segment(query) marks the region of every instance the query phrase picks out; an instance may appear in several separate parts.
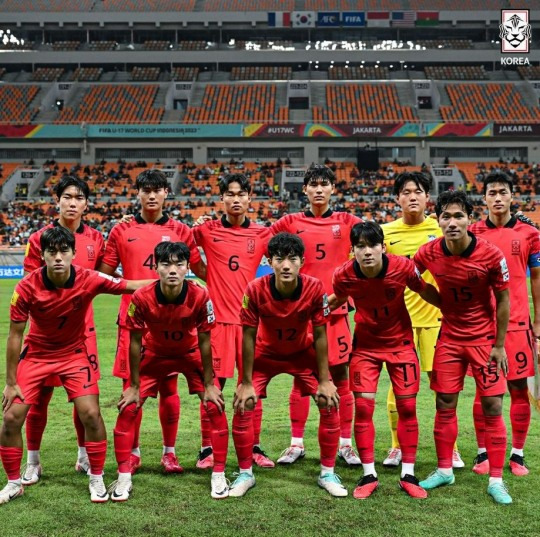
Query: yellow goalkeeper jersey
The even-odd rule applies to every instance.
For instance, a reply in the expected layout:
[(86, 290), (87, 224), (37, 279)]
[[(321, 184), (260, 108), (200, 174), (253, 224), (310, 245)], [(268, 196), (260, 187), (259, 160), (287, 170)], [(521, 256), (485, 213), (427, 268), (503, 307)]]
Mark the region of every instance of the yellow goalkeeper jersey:
[[(422, 245), (441, 236), (442, 232), (436, 219), (428, 217), (421, 224), (413, 225), (408, 225), (404, 223), (402, 218), (382, 225), (384, 233), (387, 252), (392, 254), (405, 256), (411, 259)], [(440, 325), (440, 319), (441, 315), (439, 310), (426, 302), (417, 294), (406, 288), (405, 293), (405, 302), (410, 315), (413, 327), (435, 327)], [(427, 270), (423, 276), (426, 282), (436, 285), (432, 275)]]

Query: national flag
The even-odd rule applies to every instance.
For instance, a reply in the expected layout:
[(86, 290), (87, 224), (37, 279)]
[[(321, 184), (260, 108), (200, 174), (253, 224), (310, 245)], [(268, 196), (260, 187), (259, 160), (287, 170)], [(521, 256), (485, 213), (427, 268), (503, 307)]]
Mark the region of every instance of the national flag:
[(433, 26), (438, 25), (439, 19), (439, 11), (418, 11), (416, 15), (416, 26)]
[(387, 11), (372, 11), (367, 13), (367, 27), (390, 27), (390, 13)]
[(275, 27), (289, 27), (291, 24), (291, 16), (290, 12), (268, 12), (268, 26)]
[(415, 25), (416, 17), (416, 12), (410, 10), (408, 11), (392, 11), (391, 18), (392, 26), (395, 27), (412, 27)]
[(293, 11), (291, 19), (293, 27), (315, 27), (316, 19), (317, 19), (315, 11)]

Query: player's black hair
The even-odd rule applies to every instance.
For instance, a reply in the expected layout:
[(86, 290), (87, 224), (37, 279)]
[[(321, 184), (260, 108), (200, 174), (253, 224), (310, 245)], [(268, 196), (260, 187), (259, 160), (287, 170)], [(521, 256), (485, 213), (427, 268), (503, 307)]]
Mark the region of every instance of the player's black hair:
[(303, 241), (296, 235), (284, 232), (276, 235), (268, 242), (268, 253), (270, 259), (276, 256), (281, 257), (294, 256), (303, 257), (305, 249)]
[(337, 181), (334, 172), (328, 167), (322, 164), (312, 163), (306, 171), (304, 177), (303, 181), (304, 187), (312, 180), (322, 179), (330, 181), (333, 185)]
[(493, 172), (484, 177), (483, 182), (483, 194), (486, 195), (488, 189), (488, 185), (497, 183), (507, 185), (510, 191), (513, 192), (513, 181), (511, 177), (507, 174), (503, 172)]
[(473, 212), (473, 206), (466, 194), (462, 191), (449, 190), (445, 191), (438, 196), (437, 202), (435, 208), (436, 215), (439, 217), (448, 205), (455, 204), (461, 206), (468, 216), (471, 216)]
[(161, 170), (157, 169), (147, 169), (142, 172), (137, 176), (135, 184), (135, 188), (140, 191), (142, 189), (147, 188), (155, 190), (162, 188), (170, 190), (170, 186), (168, 180), (166, 176)]
[(235, 174), (228, 174), (223, 177), (219, 182), (219, 186), (220, 194), (222, 195), (228, 190), (231, 183), (237, 183), (240, 185), (240, 189), (250, 194), (252, 189), (250, 182), (244, 174), (237, 173)]
[(429, 193), (431, 186), (431, 181), (430, 177), (426, 174), (421, 172), (404, 172), (397, 175), (394, 181), (393, 189), (393, 193), (396, 197), (401, 192), (407, 182), (411, 181), (415, 183), (417, 187), (424, 191), (424, 192)]
[(75, 237), (71, 231), (61, 226), (55, 226), (44, 231), (40, 238), (40, 242), (41, 252), (43, 253), (48, 250), (51, 251), (57, 251), (68, 248), (75, 252)]
[(73, 186), (81, 193), (82, 193), (87, 200), (89, 199), (90, 191), (87, 183), (80, 178), (69, 175), (64, 175), (53, 188), (54, 193), (59, 199), (62, 194), (68, 187)]
[(184, 242), (176, 242), (164, 241), (157, 244), (154, 250), (154, 261), (156, 266), (161, 262), (172, 262), (174, 257), (178, 262), (185, 261), (189, 263), (190, 255), (189, 247)]
[(350, 233), (350, 240), (353, 247), (357, 245), (362, 238), (369, 246), (374, 246), (378, 244), (384, 244), (384, 235), (383, 230), (379, 224), (375, 222), (363, 222), (354, 225)]

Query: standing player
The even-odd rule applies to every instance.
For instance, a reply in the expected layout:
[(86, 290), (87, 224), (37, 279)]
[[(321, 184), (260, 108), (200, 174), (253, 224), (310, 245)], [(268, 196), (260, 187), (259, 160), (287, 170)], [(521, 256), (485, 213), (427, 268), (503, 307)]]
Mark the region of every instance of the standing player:
[[(8, 484), (0, 493), (0, 503), (6, 503), (23, 494), (20, 469), (23, 452), (21, 430), (30, 406), (37, 403), (44, 384), (53, 373), (58, 375), (85, 428), (85, 445), (90, 465), (90, 478), (89, 485), (91, 501), (100, 503), (109, 500), (102, 476), (107, 447), (106, 433), (98, 402), (99, 390), (95, 371), (90, 361), (85, 343), (86, 314), (93, 298), (100, 293), (118, 294), (129, 293), (146, 284), (148, 280), (129, 282), (71, 264), (75, 254), (75, 236), (61, 225), (44, 231), (39, 239), (45, 266), (32, 272), (17, 284), (11, 300), (10, 325), (7, 346), (6, 369), (6, 386), (3, 393), (2, 404), (4, 412), (0, 438), (0, 457), (8, 478)], [(31, 327), (23, 345), (23, 336), (27, 321), (31, 316)]]
[(332, 495), (342, 497), (347, 495), (347, 491), (334, 471), (334, 467), (339, 437), (339, 420), (337, 409), (339, 398), (336, 388), (329, 378), (326, 332), (326, 325), (329, 313), (327, 296), (320, 281), (310, 276), (298, 274), (304, 262), (304, 246), (300, 237), (287, 233), (280, 233), (271, 239), (267, 248), (274, 274), (261, 277), (248, 284), (243, 300), (241, 318), (243, 326), (243, 343), (242, 350), (243, 362), (242, 379), (236, 390), (234, 401), (233, 436), (240, 469), (239, 475), (230, 488), (229, 496), (241, 497), (256, 484), (252, 469), (253, 424), (253, 409), (259, 397), (266, 397), (267, 386), (271, 379), (281, 373), (291, 374), (300, 386), (302, 395), (313, 395), (320, 409), (319, 441), (321, 453), (321, 471), (318, 484)]
[[(116, 224), (111, 231), (107, 244), (105, 254), (99, 270), (112, 275), (118, 266), (122, 264), (123, 274), (127, 279), (154, 278), (154, 248), (159, 243), (165, 241), (178, 241), (186, 243), (191, 251), (192, 269), (198, 277), (205, 278), (205, 266), (201, 259), (190, 229), (184, 224), (169, 218), (162, 210), (169, 191), (169, 185), (166, 177), (159, 169), (148, 169), (138, 175), (135, 185), (141, 205), (141, 213), (136, 215), (132, 221)], [(166, 473), (177, 473), (182, 471), (175, 454), (175, 446), (180, 408), (177, 386), (177, 374), (163, 379), (159, 387), (159, 414), (163, 435), (163, 454), (161, 463)], [(129, 377), (129, 331), (126, 326), (129, 297), (124, 297), (121, 303), (118, 318), (118, 341), (113, 374), (123, 379), (126, 388)], [(143, 412), (139, 412), (137, 421), (131, 458), (132, 474), (141, 466), (141, 456), (139, 446), (139, 430)]]
[[(322, 281), (325, 290), (328, 294), (332, 293), (332, 276), (335, 269), (349, 259), (350, 251), (349, 235), (353, 226), (363, 221), (348, 213), (332, 211), (329, 206), (331, 197), (334, 192), (335, 175), (327, 166), (312, 164), (305, 173), (303, 190), (310, 202), (310, 209), (306, 212), (286, 215), (271, 226), (272, 233), (287, 232), (300, 235), (305, 244), (305, 260), (300, 273), (315, 277)], [(360, 461), (352, 446), (352, 424), (354, 408), (354, 399), (349, 385), (348, 374), (348, 363), (352, 345), (347, 305), (345, 304), (331, 314), (327, 327), (329, 365), (331, 376), (340, 396), (340, 439), (339, 456), (351, 465), (359, 465)], [(302, 396), (299, 383), (295, 383), (290, 396), (290, 412), (292, 435), (290, 447), (286, 449), (277, 462), (283, 464), (289, 464), (294, 462), (305, 454), (303, 438), (305, 427), (309, 412), (309, 398)]]
[(506, 386), (507, 360), (504, 346), (509, 317), (509, 274), (505, 258), (497, 247), (467, 231), (473, 208), (464, 192), (448, 191), (438, 197), (436, 213), (444, 236), (422, 246), (413, 259), (421, 272), (429, 270), (437, 282), (441, 299), (442, 325), (436, 349), (430, 387), (436, 392), (436, 411), (434, 435), (439, 467), (419, 485), (427, 490), (455, 483), (452, 467), (452, 453), (458, 430), (456, 411), (459, 393), (462, 389), (467, 368), (471, 366), (481, 401), (486, 426), (485, 435), (490, 471), (488, 492), (497, 503), (510, 504), (512, 500), (502, 480), (506, 443), (506, 429), (502, 416), (502, 401)]
[[(207, 267), (207, 286), (215, 308), (216, 326), (211, 333), (211, 340), (214, 371), (223, 390), (226, 379), (234, 376), (235, 363), (241, 369), (242, 330), (240, 316), (242, 297), (248, 283), (255, 279), (260, 262), (266, 251), (268, 241), (271, 236), (269, 229), (250, 221), (246, 214), (250, 203), (251, 185), (243, 174), (231, 174), (225, 176), (219, 185), (225, 213), (220, 220), (210, 220), (192, 229), (196, 242), (205, 251)], [(206, 410), (201, 402), (201, 430), (203, 434), (201, 450), (198, 457), (197, 468), (208, 468), (213, 466), (213, 458), (209, 423)], [(274, 468), (274, 462), (268, 458), (260, 446), (260, 432), (262, 416), (262, 405), (260, 401), (255, 409), (254, 425), (255, 433), (252, 460), (260, 467)]]
[(413, 498), (427, 498), (427, 493), (420, 487), (414, 472), (418, 439), (418, 424), (416, 412), (416, 398), (420, 382), (419, 362), (415, 351), (410, 317), (405, 304), (404, 293), (406, 287), (436, 304), (438, 300), (438, 293), (434, 286), (425, 282), (412, 261), (400, 256), (385, 255), (384, 236), (381, 227), (377, 223), (368, 222), (353, 226), (350, 237), (355, 259), (347, 262), (335, 271), (333, 281), (335, 295), (330, 296), (329, 301), (331, 309), (345, 303), (350, 295), (355, 305), (355, 333), (350, 365), (351, 388), (355, 398), (355, 438), (364, 472), (353, 494), (356, 499), (366, 499), (378, 488), (378, 480), (374, 462), (374, 445), (375, 433), (373, 419), (378, 381), (384, 363), (387, 367), (396, 395), (396, 401), (399, 418), (397, 432), (403, 454), (400, 487)]
[[(507, 379), (511, 402), (510, 413), (512, 432), (512, 447), (509, 464), (511, 470), (514, 475), (521, 476), (527, 475), (529, 471), (525, 464), (523, 451), (531, 418), (531, 413), (528, 395), (527, 377), (534, 376), (534, 356), (533, 352), (534, 338), (540, 336), (540, 243), (538, 230), (512, 216), (510, 211), (513, 186), (512, 180), (506, 173), (493, 173), (486, 176), (483, 183), (484, 198), (488, 209), (488, 218), (471, 226), (470, 231), (497, 246), (503, 253), (507, 261), (510, 278), (510, 320), (505, 346), (509, 364)], [(478, 444), (478, 452), (473, 471), (479, 474), (489, 473), (489, 465), (485, 441), (485, 422), (478, 392), (472, 409)], [(530, 268), (531, 286), (535, 316), (535, 320), (531, 330), (526, 268)]]
[[(441, 231), (436, 219), (426, 217), (426, 208), (430, 197), (429, 193), (431, 182), (427, 175), (417, 172), (405, 172), (396, 177), (393, 188), (393, 193), (402, 210), (403, 217), (383, 225), (386, 249), (388, 253), (412, 258), (420, 246), (441, 236)], [(418, 294), (405, 289), (405, 301), (412, 323), (415, 348), (419, 354), (420, 370), (427, 373), (430, 379), (436, 343), (440, 327), (440, 311), (423, 300)], [(383, 462), (384, 467), (397, 467), (401, 461), (402, 455), (397, 435), (398, 416), (392, 384), (388, 390), (387, 409), (392, 437), (392, 446)], [(453, 468), (462, 468), (464, 463), (455, 445), (453, 455)], [(432, 276), (427, 270), (423, 278), (430, 283), (435, 283)]]
[[(106, 245), (100, 232), (83, 223), (82, 217), (88, 206), (89, 190), (87, 183), (76, 177), (64, 176), (54, 187), (54, 198), (59, 208), (59, 219), (30, 235), (24, 262), (25, 275), (44, 265), (39, 239), (45, 230), (60, 226), (69, 230), (74, 234), (77, 253), (75, 264), (86, 268), (95, 269), (100, 265)], [(47, 421), (48, 407), (55, 386), (63, 386), (58, 375), (53, 375), (47, 381), (41, 391), (38, 402), (30, 407), (26, 420), (27, 464), (22, 476), (22, 484), (28, 486), (38, 482), (41, 475), (40, 449), (42, 437)], [(99, 380), (100, 376), (96, 337), (92, 306), (87, 310), (86, 329), (86, 347), (89, 359)], [(73, 407), (73, 419), (77, 435), (78, 453), (75, 469), (86, 474), (90, 467), (84, 443), (85, 431), (75, 407)]]
[(111, 493), (112, 501), (127, 501), (132, 489), (130, 457), (138, 414), (147, 397), (156, 397), (160, 385), (167, 377), (181, 373), (186, 377), (190, 393), (197, 393), (212, 424), (212, 443), (214, 450), (214, 468), (211, 480), (212, 498), (220, 499), (228, 497), (228, 485), (224, 474), (228, 444), (228, 427), (221, 390), (215, 386), (210, 341), (210, 330), (215, 326), (215, 317), (212, 303), (207, 290), (185, 279), (189, 267), (190, 249), (183, 243), (162, 242), (154, 249), (154, 260), (160, 280), (137, 291), (133, 296), (128, 311), (127, 325), (131, 333), (130, 342), (130, 386), (125, 389), (118, 405), (120, 413), (114, 430), (115, 450), (119, 474), (118, 479)]

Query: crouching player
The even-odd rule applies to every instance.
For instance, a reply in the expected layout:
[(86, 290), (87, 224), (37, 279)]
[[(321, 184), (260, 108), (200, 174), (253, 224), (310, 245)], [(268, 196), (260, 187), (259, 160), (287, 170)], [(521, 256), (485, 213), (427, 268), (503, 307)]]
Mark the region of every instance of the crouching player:
[(355, 398), (355, 411), (354, 434), (364, 473), (353, 493), (356, 499), (366, 499), (378, 488), (378, 480), (374, 462), (374, 443), (375, 435), (373, 418), (378, 381), (384, 362), (387, 367), (395, 395), (399, 419), (397, 433), (402, 452), (402, 468), (399, 486), (413, 498), (427, 498), (425, 490), (420, 487), (414, 471), (418, 439), (418, 423), (416, 413), (416, 396), (419, 389), (420, 375), (419, 362), (414, 347), (411, 320), (405, 305), (404, 294), (406, 286), (434, 305), (438, 305), (438, 294), (436, 288), (424, 281), (412, 261), (404, 257), (385, 254), (384, 235), (380, 226), (372, 221), (354, 225), (349, 235), (355, 258), (335, 270), (333, 281), (335, 294), (329, 298), (330, 308), (336, 308), (345, 303), (349, 295), (353, 299), (356, 310), (355, 318), (356, 322), (350, 366), (350, 385)]
[(308, 275), (298, 275), (304, 261), (304, 244), (298, 236), (287, 233), (279, 233), (268, 242), (268, 254), (274, 273), (257, 279), (248, 284), (243, 300), (241, 315), (243, 330), (242, 354), (243, 360), (243, 376), (234, 396), (233, 436), (240, 469), (239, 475), (231, 486), (229, 496), (242, 497), (255, 483), (252, 468), (253, 424), (253, 410), (259, 397), (266, 398), (266, 388), (272, 378), (282, 373), (291, 374), (301, 389), (303, 395), (313, 395), (320, 410), (319, 440), (321, 455), (321, 471), (318, 484), (333, 496), (347, 496), (347, 491), (334, 472), (335, 459), (338, 447), (340, 430), (338, 411), (339, 397), (335, 386), (329, 378), (326, 326), (329, 313), (328, 302), (321, 281)]
[(112, 488), (111, 501), (127, 501), (132, 488), (130, 457), (139, 412), (147, 397), (156, 397), (162, 381), (172, 375), (182, 374), (186, 377), (190, 393), (196, 393), (203, 403), (212, 425), (212, 441), (214, 457), (214, 465), (211, 480), (211, 497), (218, 499), (228, 497), (228, 485), (224, 474), (228, 444), (228, 427), (222, 394), (219, 388), (215, 386), (210, 343), (210, 331), (215, 325), (213, 306), (206, 289), (185, 279), (189, 266), (190, 251), (187, 245), (181, 242), (161, 242), (155, 247), (154, 256), (159, 280), (141, 289), (133, 295), (128, 311), (127, 326), (130, 331), (130, 386), (125, 389), (118, 404), (119, 414), (114, 432), (115, 453), (118, 465), (118, 479)]
[[(129, 293), (149, 283), (149, 280), (129, 281), (116, 278), (72, 264), (75, 254), (75, 239), (72, 233), (61, 225), (46, 230), (40, 237), (41, 253), (46, 266), (33, 271), (16, 285), (11, 301), (10, 317), (11, 321), (7, 344), (6, 373), (6, 386), (3, 392), (2, 404), (4, 413), (0, 437), (0, 457), (9, 482), (0, 492), (0, 503), (6, 503), (23, 494), (20, 467), (23, 452), (21, 430), (31, 405), (38, 403), (41, 391), (51, 374), (58, 375), (84, 426), (85, 432), (85, 444), (90, 466), (90, 493), (92, 502), (104, 502), (109, 499), (102, 477), (107, 448), (106, 433), (99, 407), (97, 377), (88, 355), (85, 343), (85, 317), (92, 300), (99, 293), (118, 294)], [(23, 334), (29, 317), (31, 317), (30, 329), (23, 346)]]

